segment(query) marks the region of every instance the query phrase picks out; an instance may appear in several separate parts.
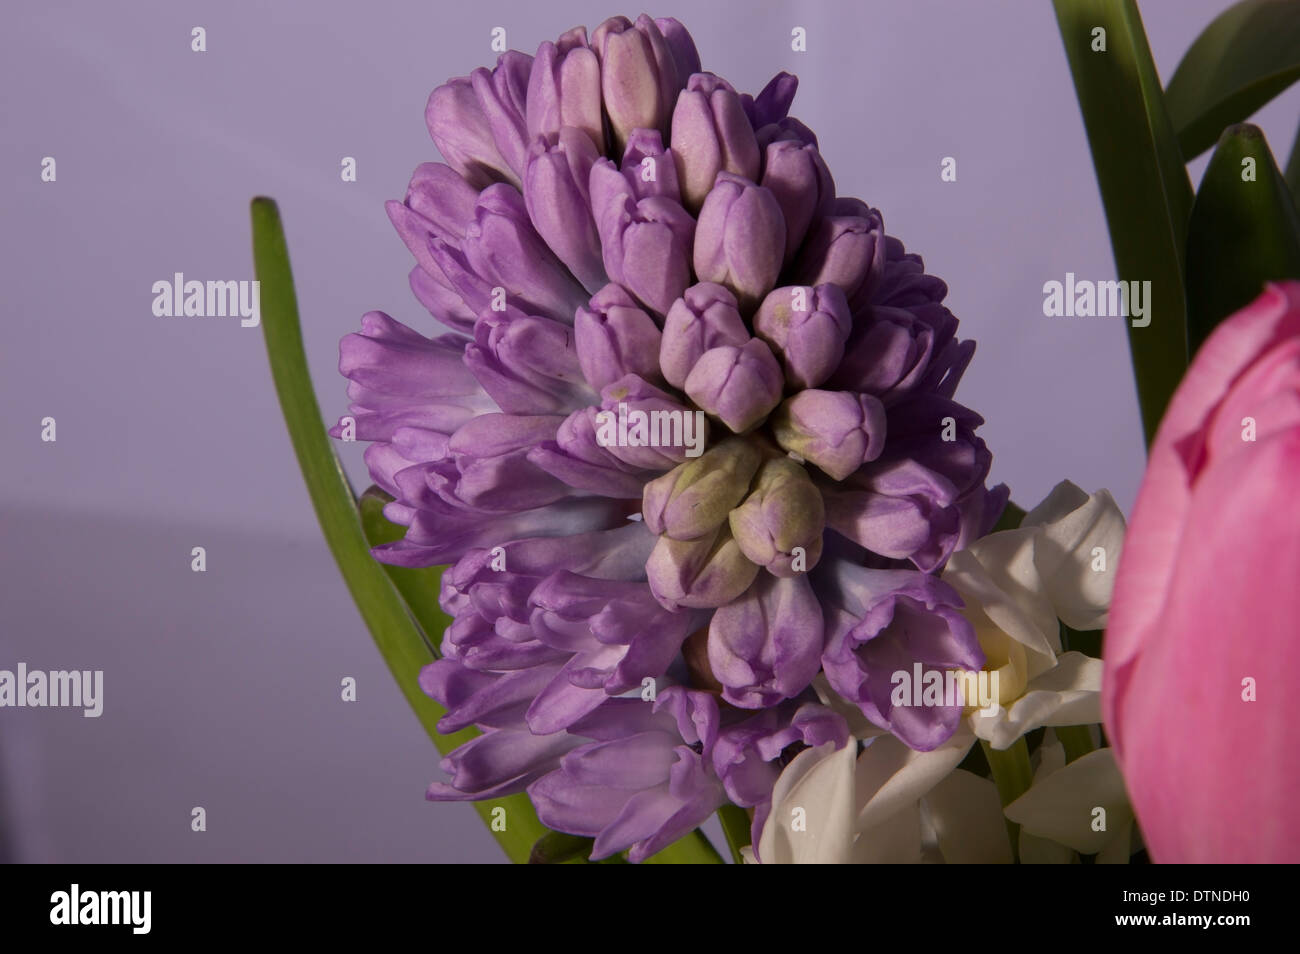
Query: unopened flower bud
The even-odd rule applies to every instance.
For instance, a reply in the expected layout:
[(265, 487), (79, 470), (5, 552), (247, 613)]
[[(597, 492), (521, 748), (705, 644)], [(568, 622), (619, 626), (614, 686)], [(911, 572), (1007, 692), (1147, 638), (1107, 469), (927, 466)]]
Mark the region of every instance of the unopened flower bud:
[(729, 516), (729, 525), (735, 539), (748, 558), (777, 576), (789, 577), (811, 569), (821, 556), (825, 514), (822, 496), (803, 467), (787, 457), (768, 459), (759, 471), (753, 491)]

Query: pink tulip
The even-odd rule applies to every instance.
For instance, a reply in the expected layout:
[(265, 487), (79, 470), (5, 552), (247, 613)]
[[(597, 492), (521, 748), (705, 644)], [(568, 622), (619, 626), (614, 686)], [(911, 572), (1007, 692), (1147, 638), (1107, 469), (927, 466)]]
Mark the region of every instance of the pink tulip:
[(1260, 298), (1225, 321), (1201, 347), (1161, 423), (1135, 507), (1116, 581), (1105, 645), (1104, 718), (1152, 859), (1161, 863), (1300, 862), (1300, 537), (1300, 282), (1271, 285)]

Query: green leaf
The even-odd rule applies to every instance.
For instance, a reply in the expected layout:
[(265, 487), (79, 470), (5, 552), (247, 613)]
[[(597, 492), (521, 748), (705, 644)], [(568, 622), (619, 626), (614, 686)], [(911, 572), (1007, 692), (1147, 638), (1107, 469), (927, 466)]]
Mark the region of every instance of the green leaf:
[(538, 840), (533, 846), (528, 860), (529, 864), (557, 864), (583, 858), (590, 854), (594, 842), (592, 838), (551, 831)]
[[(1053, 0), (1085, 125), (1106, 215), (1119, 278), (1126, 281), (1150, 281), (1149, 326), (1135, 327), (1126, 320), (1144, 430), (1148, 445), (1188, 363), (1183, 271), (1187, 227), (1193, 196), (1136, 5), (1132, 0)], [(1093, 30), (1105, 29), (1106, 51), (1093, 52)]]
[(1300, 5), (1293, 0), (1243, 0), (1222, 13), (1197, 37), (1182, 59), (1168, 85), (1166, 100), (1183, 156), (1189, 161), (1212, 146), (1226, 126), (1243, 121), (1300, 77)]
[[(251, 205), (254, 263), (260, 285), (262, 322), (273, 380), (292, 443), (321, 529), (361, 615), (406, 700), (439, 750), (445, 753), (477, 734), (470, 729), (450, 736), (438, 734), (436, 724), (446, 711), (418, 688), (418, 673), (434, 657), (383, 566), (373, 559), (359, 516), (354, 494), (329, 441), (312, 385), (302, 344), (299, 317), (285, 237), (276, 203), (269, 198), (256, 198)], [(504, 820), (505, 830), (492, 832), (513, 862), (526, 863), (534, 843), (548, 832), (539, 822), (525, 794), (474, 803), (484, 821)], [(493, 810), (505, 808), (504, 817)]]
[(1006, 530), (1018, 529), (1027, 512), (1012, 501), (1008, 500), (1001, 515), (995, 525), (992, 532), (998, 532)]
[(1238, 124), (1225, 130), (1207, 169), (1196, 198), (1189, 229), (1187, 283), (1190, 337), (1193, 348), (1197, 348), (1222, 320), (1261, 295), (1266, 281), (1300, 278), (1300, 215), (1261, 131), (1251, 124)]
[(750, 815), (746, 810), (736, 805), (729, 803), (722, 806), (718, 811), (719, 820), (731, 854), (733, 863), (742, 864), (741, 848), (750, 845), (752, 840), (751, 833), (752, 828)]
[(1298, 127), (1296, 136), (1284, 174), (1293, 200), (1297, 207), (1300, 208), (1300, 127)]
[[(438, 649), (443, 633), (453, 620), (442, 611), (438, 599), (443, 568), (410, 568), (381, 564), (420, 628), (433, 659), (441, 657)], [(378, 486), (371, 486), (362, 495), (359, 502), (361, 519), (365, 535), (370, 546), (374, 547), (401, 539), (406, 528), (388, 521), (383, 514), (383, 507), (394, 499)]]
[(696, 829), (658, 853), (644, 860), (643, 864), (723, 864), (724, 860), (700, 829)]

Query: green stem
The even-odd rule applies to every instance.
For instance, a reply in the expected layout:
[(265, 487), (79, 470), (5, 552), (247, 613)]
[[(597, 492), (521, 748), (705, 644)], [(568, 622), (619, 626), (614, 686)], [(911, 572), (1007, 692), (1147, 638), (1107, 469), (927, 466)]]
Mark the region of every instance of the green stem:
[[(981, 741), (981, 747), (988, 762), (1001, 803), (1004, 808), (1027, 791), (1032, 783), (1032, 772), (1026, 740), (1022, 737), (1006, 750), (995, 750), (987, 741)], [(1006, 823), (1013, 855), (1018, 860), (1019, 826), (1007, 819)]]
[(1072, 762), (1094, 750), (1090, 727), (1086, 724), (1076, 726), (1058, 726), (1053, 728), (1054, 733), (1063, 746), (1067, 763)]
[(718, 810), (718, 816), (731, 853), (733, 862), (737, 864), (743, 864), (741, 848), (751, 844), (751, 818), (746, 810), (729, 802)]

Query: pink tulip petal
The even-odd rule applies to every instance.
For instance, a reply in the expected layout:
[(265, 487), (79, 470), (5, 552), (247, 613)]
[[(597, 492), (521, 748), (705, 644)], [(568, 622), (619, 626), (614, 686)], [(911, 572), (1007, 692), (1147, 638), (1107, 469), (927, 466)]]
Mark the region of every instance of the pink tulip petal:
[(1115, 720), (1115, 700), (1123, 696), (1132, 671), (1132, 661), (1165, 610), (1173, 567), (1184, 536), (1184, 526), (1190, 499), (1188, 469), (1184, 453), (1189, 439), (1194, 441), (1233, 385), (1260, 355), (1288, 338), (1300, 336), (1300, 283), (1271, 284), (1260, 298), (1220, 326), (1202, 346), (1173, 399), (1157, 434), (1126, 538), (1123, 564), (1116, 582), (1105, 646), (1107, 676), (1103, 694), (1103, 713), (1118, 754), (1124, 741)]
[[(1123, 728), (1122, 765), (1152, 858), (1163, 863), (1300, 861), (1300, 813), (1295, 809), (1300, 777), (1293, 732), (1300, 721), (1300, 696), (1293, 679), (1300, 666), (1300, 586), (1300, 507), (1296, 507), (1296, 486), (1300, 473), (1300, 430), (1292, 429), (1244, 446), (1203, 473), (1176, 528), (1161, 529), (1179, 548), (1172, 558), (1155, 563), (1171, 583), (1169, 593), (1155, 592), (1151, 601), (1163, 604), (1160, 616), (1141, 629), (1119, 630), (1142, 651), (1129, 664), (1127, 689), (1108, 678), (1107, 725), (1112, 738)], [(1136, 519), (1124, 560), (1128, 569), (1146, 570), (1153, 551)], [(1160, 484), (1149, 475), (1139, 503), (1148, 533)], [(1130, 601), (1142, 585), (1155, 585), (1156, 573), (1120, 573)], [(1243, 678), (1256, 679), (1259, 702), (1243, 701)], [(1131, 624), (1137, 613), (1131, 601), (1120, 626)], [(1160, 500), (1162, 518), (1176, 512)], [(1174, 496), (1182, 487), (1171, 481)]]

